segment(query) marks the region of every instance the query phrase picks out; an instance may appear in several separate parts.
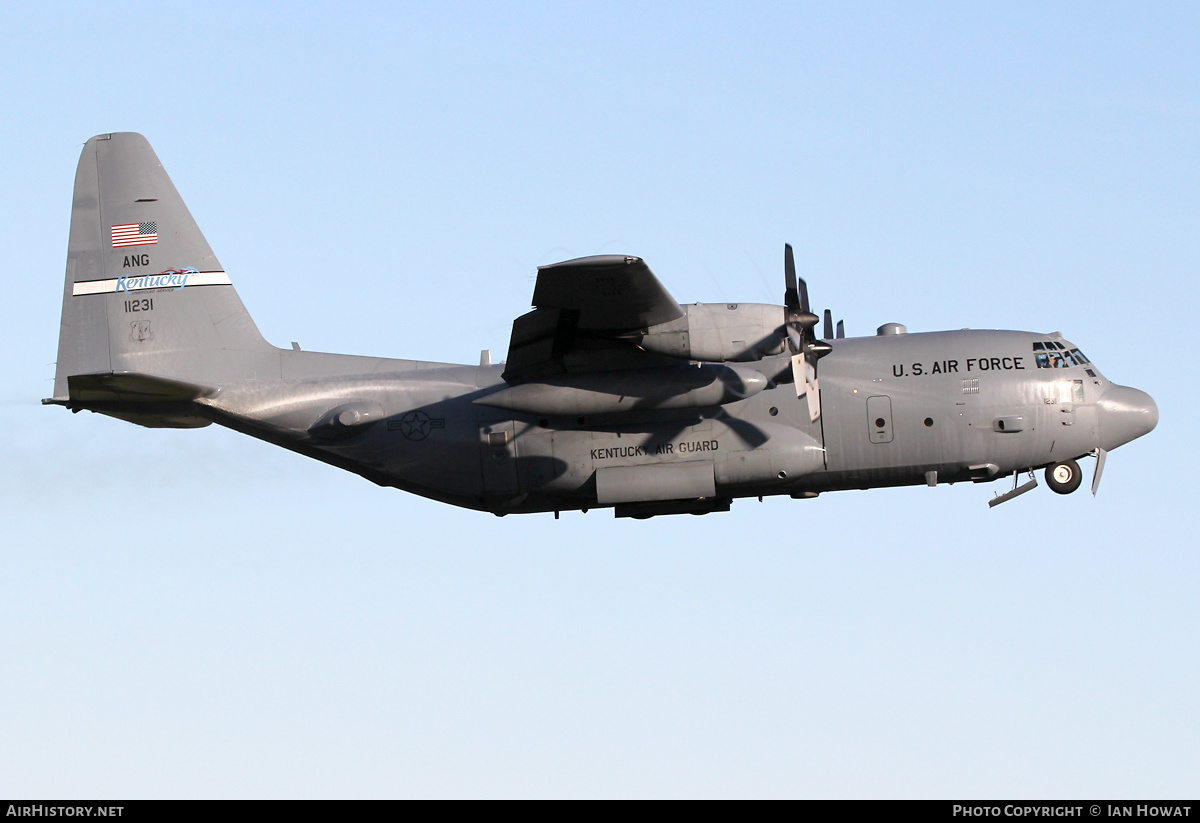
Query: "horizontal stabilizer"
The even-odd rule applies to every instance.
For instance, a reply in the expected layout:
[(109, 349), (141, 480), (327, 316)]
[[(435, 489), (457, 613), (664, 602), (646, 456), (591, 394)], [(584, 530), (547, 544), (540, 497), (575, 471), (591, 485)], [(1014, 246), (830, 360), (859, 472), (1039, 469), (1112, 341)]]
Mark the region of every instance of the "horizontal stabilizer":
[(132, 372), (103, 373), (69, 376), (68, 381), (70, 404), (85, 406), (98, 403), (145, 403), (189, 401), (216, 393), (216, 388), (179, 380)]

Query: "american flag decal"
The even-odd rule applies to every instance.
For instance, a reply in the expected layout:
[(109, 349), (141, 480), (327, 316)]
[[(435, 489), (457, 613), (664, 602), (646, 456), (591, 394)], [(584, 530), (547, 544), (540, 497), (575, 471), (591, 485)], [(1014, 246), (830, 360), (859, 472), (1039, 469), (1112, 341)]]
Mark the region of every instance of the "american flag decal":
[(111, 227), (112, 248), (144, 245), (155, 245), (158, 241), (157, 229), (155, 221), (115, 225)]

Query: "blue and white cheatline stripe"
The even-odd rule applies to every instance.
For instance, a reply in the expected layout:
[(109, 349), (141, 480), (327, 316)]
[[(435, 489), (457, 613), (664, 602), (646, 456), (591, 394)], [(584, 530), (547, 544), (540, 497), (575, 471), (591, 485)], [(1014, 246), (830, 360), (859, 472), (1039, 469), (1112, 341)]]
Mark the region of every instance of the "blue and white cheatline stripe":
[(228, 276), (224, 271), (208, 272), (199, 272), (195, 268), (134, 276), (123, 276), (116, 278), (101, 280), (74, 282), (72, 296), (139, 291), (150, 289), (167, 289), (176, 290), (191, 286), (232, 285)]

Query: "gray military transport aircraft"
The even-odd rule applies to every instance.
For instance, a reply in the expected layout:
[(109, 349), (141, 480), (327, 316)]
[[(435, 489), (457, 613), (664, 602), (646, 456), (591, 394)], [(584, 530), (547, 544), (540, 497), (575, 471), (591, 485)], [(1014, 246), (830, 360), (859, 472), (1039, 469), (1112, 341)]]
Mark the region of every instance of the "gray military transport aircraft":
[(1076, 346), (1054, 333), (965, 330), (915, 334), (892, 322), (867, 337), (846, 337), (825, 311), (821, 339), (789, 247), (785, 247), (785, 304), (679, 304), (638, 257), (609, 255), (581, 258), (539, 268), (530, 312), (514, 320), (507, 360), (494, 366), (486, 350), (474, 366), (279, 349), (263, 339), (148, 142), (139, 134), (115, 133), (93, 137), (84, 147), (76, 174), (54, 395), (42, 402), (96, 412), (149, 427), (193, 428), (216, 423), (358, 474), (372, 482), (497, 515), (613, 507), (617, 517), (726, 511), (734, 498), (784, 494), (807, 499), (832, 490), (989, 480), (1011, 476), (1013, 489), (990, 500), (992, 506), (1037, 486), (1033, 471), (1044, 466), (1050, 489), (1065, 495), (1081, 485), (1080, 457), (1095, 455), (1094, 492), (1108, 451), (1153, 430), (1158, 408), (1146, 392), (1110, 383)]

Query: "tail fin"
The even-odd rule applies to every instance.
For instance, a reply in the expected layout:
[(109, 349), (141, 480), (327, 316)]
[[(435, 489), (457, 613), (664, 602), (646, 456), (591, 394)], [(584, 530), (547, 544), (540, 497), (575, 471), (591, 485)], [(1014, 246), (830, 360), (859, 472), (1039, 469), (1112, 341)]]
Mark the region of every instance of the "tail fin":
[[(76, 175), (53, 402), (92, 408), (105, 400), (96, 398), (97, 385), (110, 386), (109, 402), (152, 402), (163, 398), (143, 389), (161, 379), (166, 396), (179, 396), (178, 385), (192, 386), (193, 397), (220, 383), (279, 375), (279, 352), (263, 339), (148, 142), (140, 134), (116, 133), (92, 137), (83, 150)], [(113, 379), (128, 374), (140, 375), (139, 380)], [(143, 392), (128, 393), (129, 385), (141, 386)]]

